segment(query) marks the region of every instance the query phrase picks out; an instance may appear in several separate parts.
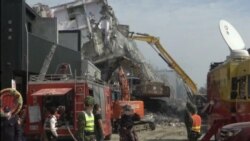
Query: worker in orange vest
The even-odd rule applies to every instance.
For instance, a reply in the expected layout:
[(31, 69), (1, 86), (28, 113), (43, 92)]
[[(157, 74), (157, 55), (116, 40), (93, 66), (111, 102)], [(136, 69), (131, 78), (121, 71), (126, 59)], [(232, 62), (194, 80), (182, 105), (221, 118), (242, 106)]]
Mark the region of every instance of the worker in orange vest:
[(190, 111), (192, 122), (191, 132), (189, 136), (189, 141), (197, 141), (198, 139), (201, 135), (201, 117), (197, 114), (197, 110), (195, 109), (191, 110)]

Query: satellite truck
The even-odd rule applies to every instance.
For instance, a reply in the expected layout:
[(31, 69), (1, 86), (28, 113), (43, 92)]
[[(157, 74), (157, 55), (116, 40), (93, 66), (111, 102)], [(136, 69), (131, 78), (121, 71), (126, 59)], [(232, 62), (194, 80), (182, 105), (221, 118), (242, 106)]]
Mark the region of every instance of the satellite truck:
[(240, 35), (234, 27), (228, 22), (222, 19), (219, 24), (221, 33), (224, 39), (229, 46), (230, 54), (224, 62), (215, 63), (211, 64), (210, 69), (207, 75), (207, 91), (208, 103), (204, 110), (208, 115), (208, 122), (209, 126), (208, 130), (204, 136), (202, 137), (201, 141), (209, 141), (212, 136), (214, 136), (215, 140), (232, 141), (246, 141), (250, 139), (249, 132), (245, 134), (246, 130), (250, 128), (250, 75), (250, 58), (249, 53), (246, 49), (245, 44)]

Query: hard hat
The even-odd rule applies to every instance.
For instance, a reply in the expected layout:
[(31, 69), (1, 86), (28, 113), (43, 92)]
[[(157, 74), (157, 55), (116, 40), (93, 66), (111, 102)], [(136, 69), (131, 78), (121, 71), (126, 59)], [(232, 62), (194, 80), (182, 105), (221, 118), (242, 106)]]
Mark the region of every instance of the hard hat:
[(87, 96), (85, 99), (85, 104), (92, 105), (96, 104), (95, 103), (94, 98), (91, 96)]

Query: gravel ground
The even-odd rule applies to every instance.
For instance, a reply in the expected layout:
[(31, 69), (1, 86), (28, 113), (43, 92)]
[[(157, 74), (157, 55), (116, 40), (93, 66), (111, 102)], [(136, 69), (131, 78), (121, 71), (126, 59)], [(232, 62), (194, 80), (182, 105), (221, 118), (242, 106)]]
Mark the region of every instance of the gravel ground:
[[(183, 141), (187, 140), (187, 135), (184, 126), (178, 127), (173, 125), (171, 126), (163, 126), (157, 125), (156, 130), (152, 131), (142, 131), (138, 132), (139, 140), (142, 141)], [(119, 136), (117, 134), (113, 134), (112, 137), (111, 141), (119, 141)]]

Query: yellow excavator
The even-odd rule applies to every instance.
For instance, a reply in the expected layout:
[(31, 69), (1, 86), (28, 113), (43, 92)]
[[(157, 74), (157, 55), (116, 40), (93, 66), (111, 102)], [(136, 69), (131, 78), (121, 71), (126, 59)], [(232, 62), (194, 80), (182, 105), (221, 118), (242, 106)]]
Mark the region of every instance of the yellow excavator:
[[(151, 46), (158, 54), (168, 65), (171, 68), (181, 77), (185, 85), (186, 91), (187, 89), (187, 94), (192, 103), (196, 103), (197, 108), (199, 108), (204, 103), (198, 103), (205, 100), (206, 98), (200, 94), (199, 93), (196, 85), (193, 81), (184, 71), (171, 56), (165, 49), (160, 42), (160, 40), (158, 37), (152, 36), (148, 34), (140, 33), (130, 32), (129, 37), (130, 39), (135, 40), (142, 41), (146, 42), (151, 45)], [(201, 96), (203, 100), (200, 99)], [(199, 97), (198, 99), (196, 98)], [(198, 101), (200, 102), (197, 102)]]

